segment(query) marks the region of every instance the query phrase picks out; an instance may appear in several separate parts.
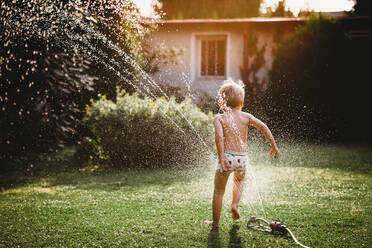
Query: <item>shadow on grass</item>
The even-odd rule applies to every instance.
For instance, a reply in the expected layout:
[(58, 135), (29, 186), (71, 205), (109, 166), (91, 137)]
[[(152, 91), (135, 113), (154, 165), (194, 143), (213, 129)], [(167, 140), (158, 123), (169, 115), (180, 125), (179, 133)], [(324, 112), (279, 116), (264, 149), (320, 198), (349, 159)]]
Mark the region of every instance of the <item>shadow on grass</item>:
[(73, 186), (80, 189), (90, 189), (117, 190), (122, 187), (129, 186), (137, 187), (153, 185), (158, 185), (163, 186), (170, 185), (176, 182), (181, 182), (186, 183), (201, 175), (205, 176), (207, 165), (212, 161), (205, 161), (197, 165), (191, 165), (181, 164), (182, 168), (178, 167), (166, 168), (151, 168), (129, 169), (125, 167), (121, 169), (105, 168), (102, 167), (95, 170), (88, 169), (83, 171), (81, 170), (87, 162), (76, 159), (75, 155), (76, 151), (76, 147), (68, 147), (56, 153), (32, 154), (25, 156), (14, 157), (12, 160), (0, 160), (0, 191), (28, 185), (43, 181), (47, 181), (49, 186)]
[[(66, 149), (56, 154), (45, 154), (36, 158), (18, 158), (17, 162), (11, 161), (1, 161), (0, 172), (0, 190), (4, 190), (27, 185), (46, 179), (51, 186), (65, 185), (85, 189), (117, 190), (126, 186), (133, 186), (137, 187), (153, 185), (169, 185), (178, 182), (186, 183), (197, 178), (204, 177), (211, 174), (208, 170), (215, 161), (210, 161), (193, 167), (182, 165), (182, 168), (162, 169), (113, 170), (113, 169), (90, 172), (79, 172), (82, 162), (73, 160), (74, 149)], [(357, 173), (371, 173), (372, 169), (372, 147), (368, 145), (330, 145), (290, 143), (278, 143), (281, 150), (281, 157), (277, 160), (271, 159), (268, 155), (269, 150), (266, 143), (263, 147), (259, 144), (250, 144), (248, 149), (254, 165), (262, 165), (284, 167), (327, 168), (337, 170), (351, 171)]]
[(372, 144), (327, 144), (299, 143), (277, 142), (281, 153), (279, 159), (275, 160), (269, 157), (269, 149), (267, 145), (262, 143), (248, 145), (248, 152), (251, 158), (253, 164), (260, 164), (272, 166), (318, 168), (347, 171), (364, 174), (372, 172)]
[[(235, 224), (231, 227), (231, 228), (229, 232), (229, 248), (241, 248), (243, 247), (242, 238), (238, 235), (238, 231), (240, 227), (239, 225)], [(218, 228), (212, 228), (208, 236), (208, 240), (207, 247), (210, 248), (218, 248), (222, 247)]]
[(230, 237), (229, 242), (229, 248), (241, 248), (242, 246), (242, 241), (240, 236), (238, 236), (237, 231), (239, 230), (240, 226), (236, 224), (234, 224), (230, 230), (229, 233)]
[(22, 155), (11, 159), (7, 158), (2, 158), (0, 161), (0, 190), (10, 189), (15, 187), (28, 185), (40, 180), (42, 178), (52, 177), (59, 174), (67, 172), (73, 173), (78, 171), (78, 165), (79, 161), (74, 160), (73, 156), (75, 152), (74, 148), (67, 148), (59, 152)]
[(35, 169), (9, 171), (0, 175), (0, 191), (28, 185), (41, 182), (47, 182), (48, 187), (57, 186), (72, 186), (79, 189), (88, 190), (98, 190), (113, 191), (122, 189), (124, 187), (129, 188), (131, 187), (139, 189), (150, 186), (164, 186), (171, 185), (175, 183), (187, 183), (193, 180), (207, 176), (209, 168), (207, 164), (198, 165), (181, 168), (174, 168), (166, 169), (162, 168), (134, 169), (125, 169), (119, 170), (111, 169), (99, 170), (92, 172), (82, 171), (77, 167), (62, 167), (55, 163), (55, 168), (47, 167), (41, 170)]
[(94, 189), (103, 190), (113, 190), (111, 191), (119, 190), (124, 187), (132, 187), (138, 189), (151, 186), (155, 187), (158, 186), (168, 186), (177, 183), (187, 183), (207, 174), (200, 166), (194, 168), (180, 169), (172, 168), (174, 169), (147, 169), (125, 170), (112, 170), (103, 172), (89, 173), (77, 172), (73, 174), (67, 173), (62, 173), (55, 176), (49, 185), (53, 186), (73, 186), (77, 188), (90, 190)]
[(218, 248), (222, 247), (221, 242), (221, 240), (219, 234), (219, 229), (213, 227), (210, 232), (208, 236), (208, 240), (207, 247), (210, 248)]

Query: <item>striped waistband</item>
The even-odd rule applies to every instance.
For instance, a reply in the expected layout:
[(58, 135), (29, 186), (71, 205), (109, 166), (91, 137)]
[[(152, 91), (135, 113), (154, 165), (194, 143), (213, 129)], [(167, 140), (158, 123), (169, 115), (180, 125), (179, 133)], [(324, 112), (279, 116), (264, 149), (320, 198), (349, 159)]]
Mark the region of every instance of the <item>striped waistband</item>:
[(223, 152), (225, 153), (233, 155), (235, 155), (244, 156), (248, 154), (245, 152), (239, 152), (226, 150)]

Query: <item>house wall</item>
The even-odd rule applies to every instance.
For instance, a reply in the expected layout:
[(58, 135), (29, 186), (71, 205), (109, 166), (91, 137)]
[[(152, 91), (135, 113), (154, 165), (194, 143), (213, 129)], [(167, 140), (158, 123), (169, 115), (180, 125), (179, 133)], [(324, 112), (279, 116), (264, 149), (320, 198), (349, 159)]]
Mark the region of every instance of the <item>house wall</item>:
[[(244, 34), (256, 34), (258, 41), (258, 47), (266, 46), (264, 57), (266, 62), (258, 71), (256, 75), (260, 84), (267, 84), (268, 77), (268, 73), (271, 68), (273, 60), (273, 52), (281, 36), (294, 30), (295, 25), (286, 23), (184, 23), (179, 23), (165, 24), (161, 25), (158, 31), (154, 32), (148, 41), (151, 47), (164, 47), (182, 49), (183, 53), (177, 58), (177, 64), (168, 64), (161, 67), (159, 72), (151, 76), (156, 82), (173, 86), (178, 86), (184, 90), (197, 100), (204, 92), (211, 96), (215, 96), (219, 87), (225, 79), (230, 78), (234, 80), (242, 80), (241, 70), (243, 69), (244, 43)], [(227, 35), (227, 40), (226, 77), (222, 78), (203, 78), (199, 77), (197, 68), (199, 64), (197, 39), (198, 35)], [(252, 61), (252, 58), (247, 61)]]

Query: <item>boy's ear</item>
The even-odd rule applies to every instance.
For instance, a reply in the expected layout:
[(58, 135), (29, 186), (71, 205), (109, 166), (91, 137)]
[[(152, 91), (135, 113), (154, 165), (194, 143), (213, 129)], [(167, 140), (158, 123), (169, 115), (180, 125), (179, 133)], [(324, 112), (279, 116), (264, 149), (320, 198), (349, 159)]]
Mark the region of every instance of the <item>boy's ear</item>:
[(239, 106), (241, 109), (243, 107), (244, 103), (244, 101), (242, 101)]

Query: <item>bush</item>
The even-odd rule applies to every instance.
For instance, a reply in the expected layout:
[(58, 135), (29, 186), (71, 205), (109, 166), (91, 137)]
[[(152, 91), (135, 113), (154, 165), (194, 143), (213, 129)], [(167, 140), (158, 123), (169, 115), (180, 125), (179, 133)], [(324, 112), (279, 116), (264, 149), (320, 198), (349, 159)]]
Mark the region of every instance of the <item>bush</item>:
[(188, 99), (180, 103), (176, 102), (174, 96), (167, 100), (163, 97), (154, 100), (149, 98), (141, 98), (136, 94), (130, 95), (122, 91), (117, 93), (116, 103), (109, 100), (104, 96), (87, 108), (85, 120), (93, 135), (89, 143), (93, 146), (94, 157), (117, 167), (157, 167), (174, 166), (180, 163), (184, 165), (198, 161), (210, 151), (213, 138), (212, 114), (206, 115)]
[(364, 131), (372, 128), (372, 119), (369, 114), (370, 84), (366, 82), (370, 75), (367, 59), (371, 57), (372, 51), (370, 44), (370, 38), (359, 38), (347, 37), (346, 26), (342, 22), (320, 15), (315, 15), (310, 17), (306, 24), (298, 28), (295, 33), (291, 34), (281, 41), (275, 53), (275, 58), (270, 75), (271, 83), (267, 92), (268, 98), (267, 102), (271, 103), (270, 113), (278, 118), (274, 121), (277, 126), (287, 127), (295, 136), (314, 139), (343, 140), (372, 140), (372, 135)]
[(162, 83), (157, 86), (159, 87), (153, 87), (151, 90), (153, 94), (157, 97), (165, 96), (171, 97), (175, 97), (176, 102), (179, 103), (185, 100), (187, 96), (191, 96), (193, 99), (193, 103), (197, 105), (204, 113), (208, 114), (209, 112), (218, 113), (219, 109), (218, 104), (215, 97), (213, 97), (208, 94), (204, 92), (182, 88), (178, 86), (174, 86)]
[[(143, 59), (141, 48), (142, 41), (149, 30), (140, 23), (140, 18), (133, 2), (129, 0), (85, 1), (76, 0), (64, 1), (46, 0), (42, 1), (5, 1), (0, 8), (0, 159), (18, 156), (20, 152), (29, 153), (53, 150), (65, 144), (70, 144), (77, 141), (85, 131), (81, 123), (88, 100), (99, 92), (113, 98), (116, 91), (116, 86), (130, 90), (131, 86), (126, 81), (134, 82), (138, 72), (136, 67)], [(120, 57), (114, 47), (126, 54), (131, 60)], [(121, 61), (119, 66), (113, 65), (115, 61)], [(120, 77), (115, 72), (121, 72)], [(115, 47), (107, 44), (114, 43)]]

